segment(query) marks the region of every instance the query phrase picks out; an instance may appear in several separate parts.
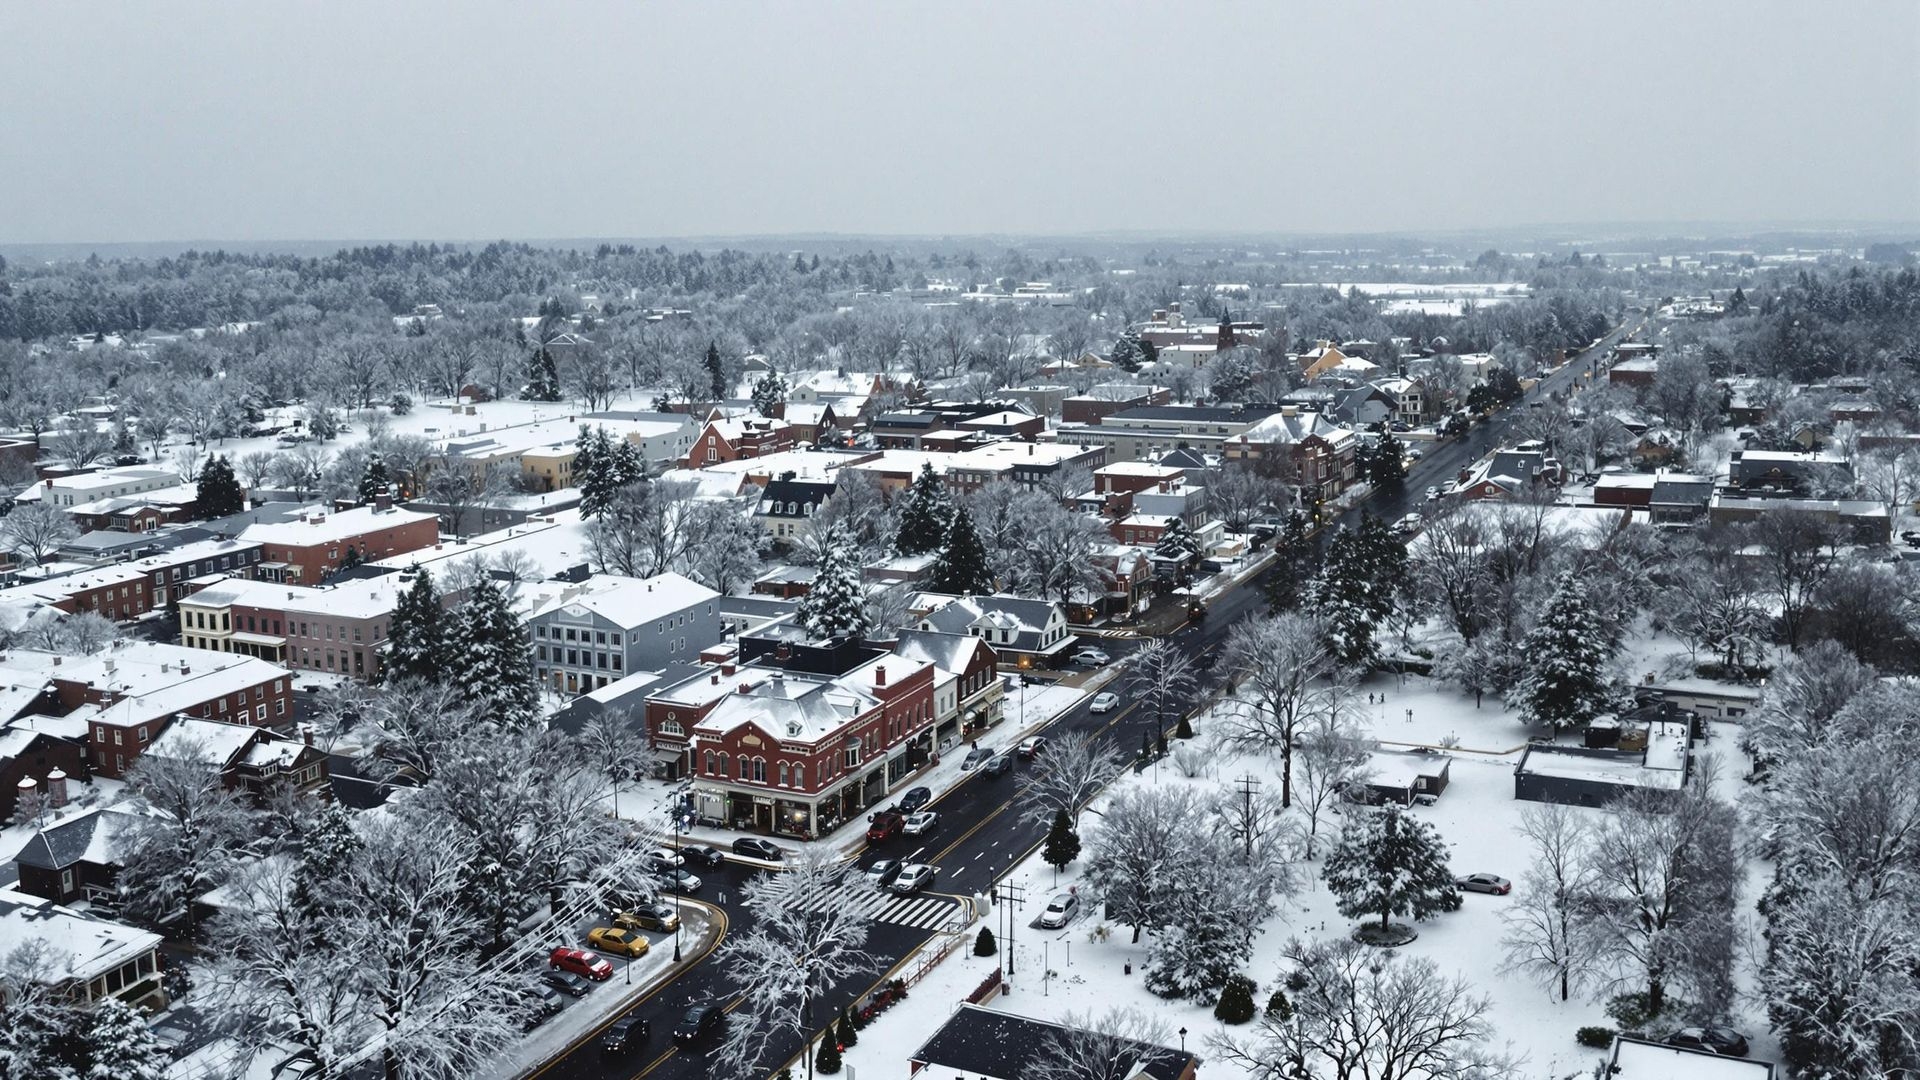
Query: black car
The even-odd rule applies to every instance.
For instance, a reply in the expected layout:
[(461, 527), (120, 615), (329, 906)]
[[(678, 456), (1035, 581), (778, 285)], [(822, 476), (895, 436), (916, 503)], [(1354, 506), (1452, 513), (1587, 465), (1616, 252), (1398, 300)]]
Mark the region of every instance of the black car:
[(1014, 760), (1013, 755), (1006, 753), (1000, 753), (989, 760), (981, 769), (982, 774), (991, 777), (998, 777), (1009, 773), (1014, 768)]
[(902, 796), (898, 808), (901, 813), (911, 813), (919, 810), (931, 801), (932, 795), (930, 789), (924, 786), (919, 786), (910, 789)]
[(541, 978), (545, 985), (575, 998), (583, 997), (592, 989), (592, 985), (585, 979), (571, 972), (551, 969), (542, 973)]
[(724, 861), (724, 854), (710, 845), (698, 844), (679, 847), (680, 854), (689, 862), (700, 863), (710, 868), (720, 866)]
[(735, 840), (731, 846), (734, 854), (767, 861), (781, 862), (784, 857), (784, 850), (770, 841), (754, 837), (748, 837)]
[(603, 1052), (611, 1054), (625, 1053), (634, 1047), (645, 1043), (651, 1035), (649, 1020), (629, 1014), (614, 1022), (603, 1034), (601, 1044)]
[(1749, 1053), (1749, 1042), (1743, 1034), (1728, 1028), (1716, 1026), (1682, 1028), (1669, 1035), (1665, 1041), (1668, 1045), (1706, 1051), (1725, 1056), (1744, 1057)]
[(724, 1025), (724, 1013), (715, 1005), (704, 1004), (690, 1007), (672, 1033), (672, 1041), (679, 1046), (690, 1046), (709, 1041), (718, 1036)]

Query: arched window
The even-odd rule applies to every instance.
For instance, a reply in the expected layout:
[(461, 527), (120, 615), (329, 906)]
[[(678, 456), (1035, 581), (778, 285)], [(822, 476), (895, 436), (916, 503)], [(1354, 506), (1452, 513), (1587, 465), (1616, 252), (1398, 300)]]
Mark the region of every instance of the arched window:
[(718, 766), (716, 775), (720, 777), (725, 778), (729, 776), (729, 755), (722, 753), (718, 755)]
[(790, 766), (784, 762), (779, 765), (779, 784), (784, 787), (789, 785)]
[(714, 752), (710, 750), (705, 752), (705, 765), (704, 770), (707, 775), (715, 775), (716, 760), (716, 756)]

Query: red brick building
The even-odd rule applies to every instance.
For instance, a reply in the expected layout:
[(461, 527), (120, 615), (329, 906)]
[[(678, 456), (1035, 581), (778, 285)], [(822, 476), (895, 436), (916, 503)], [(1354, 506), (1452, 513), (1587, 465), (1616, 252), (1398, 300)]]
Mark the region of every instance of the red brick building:
[(756, 417), (710, 418), (698, 435), (686, 461), (689, 468), (702, 468), (716, 464), (764, 456), (792, 449), (794, 444), (793, 427), (782, 420)]
[(241, 540), (259, 543), (265, 555), (256, 575), (266, 580), (309, 585), (320, 584), (327, 575), (343, 566), (349, 551), (357, 551), (359, 562), (368, 562), (432, 547), (439, 539), (439, 516), (396, 507), (375, 505), (334, 512), (315, 509), (292, 521), (249, 525), (241, 534)]

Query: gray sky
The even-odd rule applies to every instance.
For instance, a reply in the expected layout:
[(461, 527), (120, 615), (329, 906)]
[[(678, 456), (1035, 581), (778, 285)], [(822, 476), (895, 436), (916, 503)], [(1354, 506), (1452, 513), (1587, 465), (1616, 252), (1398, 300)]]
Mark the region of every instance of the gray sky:
[(0, 0), (0, 147), (0, 242), (660, 236), (825, 232), (892, 233), (1424, 230), (1584, 221), (1920, 221), (1920, 2), (1564, 2), (1147, 4), (842, 2), (830, 3), (279, 3), (91, 5)]

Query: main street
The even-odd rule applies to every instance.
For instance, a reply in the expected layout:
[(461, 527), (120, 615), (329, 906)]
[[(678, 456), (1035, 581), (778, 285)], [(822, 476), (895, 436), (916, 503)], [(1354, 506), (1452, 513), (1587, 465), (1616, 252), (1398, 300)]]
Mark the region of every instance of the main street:
[[(1021, 822), (1016, 796), (1022, 764), (1014, 775), (968, 774), (934, 803), (943, 827), (930, 838), (898, 840), (885, 854), (932, 863), (940, 868), (939, 890), (956, 897), (989, 894), (994, 884), (1039, 845), (1045, 829)], [(708, 1057), (715, 1049), (682, 1052), (670, 1047), (669, 1032), (688, 1006), (703, 1002), (737, 1003), (738, 991), (721, 964), (709, 961), (695, 964), (642, 999), (635, 1009), (652, 1022), (653, 1040), (626, 1058), (608, 1059), (600, 1050), (597, 1033), (567, 1050), (533, 1075), (544, 1080), (594, 1080), (643, 1076), (663, 1080), (699, 1080), (711, 1074)], [(1509, 411), (1474, 426), (1465, 438), (1433, 444), (1398, 490), (1379, 491), (1337, 520), (1342, 527), (1357, 525), (1363, 512), (1391, 521), (1423, 505), (1425, 486), (1447, 486), (1462, 468), (1499, 446), (1513, 414), (1578, 384), (1611, 346), (1638, 329), (1638, 323), (1618, 329), (1541, 379)], [(1274, 567), (1222, 591), (1208, 604), (1206, 618), (1188, 622), (1170, 636), (1175, 646), (1191, 659), (1217, 654), (1237, 621), (1266, 612), (1264, 586)], [(1094, 714), (1085, 700), (1041, 729), (1050, 741), (1097, 738), (1130, 755), (1155, 723), (1128, 691), (1123, 672), (1113, 686), (1127, 702), (1112, 714)], [(815, 1009), (816, 1029), (901, 965), (935, 930), (876, 920), (866, 947), (880, 962), (878, 971), (825, 989)], [(727, 911), (729, 936), (752, 930), (752, 912), (739, 902), (742, 890), (757, 871), (731, 862), (703, 873), (703, 900)], [(1120, 664), (1141, 641), (1112, 637), (1098, 642)], [(1196, 700), (1210, 701), (1226, 674), (1217, 668), (1204, 676)], [(1047, 897), (1030, 895), (1014, 919), (1023, 928)], [(801, 1039), (796, 1032), (782, 1047), (782, 1056), (799, 1053)], [(989, 913), (989, 926), (1002, 927), (997, 911)]]

